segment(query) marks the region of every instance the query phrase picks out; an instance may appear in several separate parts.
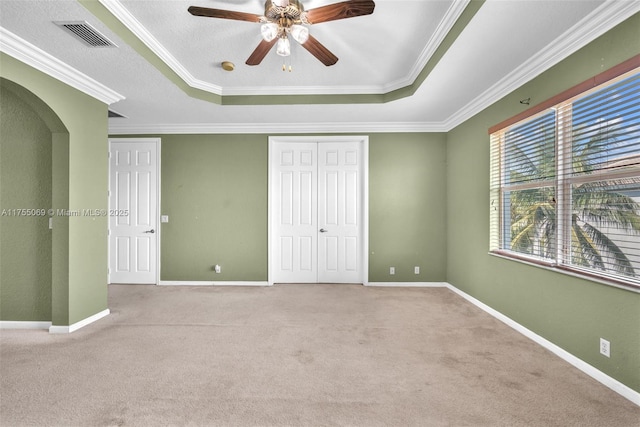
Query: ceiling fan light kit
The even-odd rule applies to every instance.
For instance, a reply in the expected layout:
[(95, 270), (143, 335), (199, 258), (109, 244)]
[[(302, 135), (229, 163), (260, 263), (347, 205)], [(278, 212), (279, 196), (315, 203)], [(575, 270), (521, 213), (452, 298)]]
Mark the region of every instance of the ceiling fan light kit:
[(291, 35), (298, 43), (303, 44), (309, 39), (309, 32), (308, 28), (302, 25), (294, 24), (294, 26), (293, 24), (289, 30), (289, 31)]
[(276, 53), (280, 56), (284, 56), (285, 57), (290, 55), (290, 43), (287, 37), (280, 37), (277, 43)]
[(192, 6), (187, 9), (192, 15), (253, 22), (262, 24), (260, 29), (262, 40), (258, 46), (246, 61), (246, 65), (259, 65), (273, 46), (277, 44), (276, 53), (285, 57), (291, 54), (289, 35), (326, 66), (334, 65), (339, 59), (316, 39), (310, 35), (308, 25), (372, 14), (376, 5), (373, 0), (349, 0), (305, 11), (302, 3), (298, 0), (265, 0), (264, 16), (249, 13)]
[(274, 23), (266, 23), (262, 25), (261, 29), (261, 33), (263, 40), (269, 42), (276, 38), (278, 35), (278, 25)]

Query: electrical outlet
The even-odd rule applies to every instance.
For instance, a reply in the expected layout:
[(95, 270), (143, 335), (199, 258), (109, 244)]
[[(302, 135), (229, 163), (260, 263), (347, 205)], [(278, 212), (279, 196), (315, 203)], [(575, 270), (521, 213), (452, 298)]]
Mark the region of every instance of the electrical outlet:
[(600, 338), (600, 353), (606, 357), (610, 357), (610, 343), (609, 341), (604, 339), (605, 338)]
[(215, 273), (221, 273), (221, 266), (216, 264), (214, 268)]
[(390, 267), (389, 273), (390, 275), (394, 275), (395, 273), (395, 267)]
[(420, 273), (420, 268), (419, 266), (415, 266), (414, 269), (414, 274), (419, 275)]

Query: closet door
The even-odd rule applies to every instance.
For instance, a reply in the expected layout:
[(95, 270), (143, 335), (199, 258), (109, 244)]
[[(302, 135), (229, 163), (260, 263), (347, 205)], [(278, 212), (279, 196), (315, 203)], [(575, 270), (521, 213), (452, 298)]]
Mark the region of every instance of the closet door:
[(362, 242), (362, 159), (360, 142), (340, 142), (277, 142), (272, 145), (271, 160), (271, 239), (270, 258), (271, 278), (274, 283), (363, 283)]
[(317, 282), (317, 237), (318, 233), (317, 220), (317, 143), (277, 143), (272, 154), (272, 201), (271, 199), (273, 228), (271, 255), (274, 259), (272, 265), (275, 281), (283, 283), (310, 283)]
[(360, 144), (355, 142), (337, 142), (335, 143), (319, 143), (318, 148), (318, 222), (319, 226), (318, 243), (318, 282), (329, 283), (362, 283), (361, 268), (361, 216), (362, 206), (360, 170)]

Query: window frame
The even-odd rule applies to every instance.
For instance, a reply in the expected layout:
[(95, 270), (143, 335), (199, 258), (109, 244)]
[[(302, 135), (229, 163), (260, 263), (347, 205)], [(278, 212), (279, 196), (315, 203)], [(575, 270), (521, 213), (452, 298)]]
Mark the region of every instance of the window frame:
[[(571, 260), (571, 229), (573, 209), (571, 192), (573, 185), (588, 182), (594, 183), (609, 180), (640, 176), (640, 165), (619, 171), (599, 171), (594, 175), (589, 174), (574, 176), (566, 171), (566, 165), (562, 162), (571, 161), (572, 140), (572, 105), (577, 100), (640, 71), (640, 54), (571, 88), (515, 116), (489, 128), (490, 142), (490, 210), (490, 254), (595, 281), (601, 283), (640, 292), (640, 279), (630, 278), (626, 280), (624, 276), (582, 268)], [(553, 187), (555, 207), (555, 255), (554, 259), (531, 255), (505, 248), (511, 247), (505, 241), (505, 225), (510, 226), (512, 220), (504, 218), (508, 213), (504, 205), (505, 189), (510, 192), (527, 189), (548, 188), (550, 183)], [(506, 184), (505, 162), (505, 136), (509, 131), (547, 114), (555, 109), (555, 175), (553, 179), (539, 180), (514, 184)], [(569, 124), (560, 122), (568, 119)]]

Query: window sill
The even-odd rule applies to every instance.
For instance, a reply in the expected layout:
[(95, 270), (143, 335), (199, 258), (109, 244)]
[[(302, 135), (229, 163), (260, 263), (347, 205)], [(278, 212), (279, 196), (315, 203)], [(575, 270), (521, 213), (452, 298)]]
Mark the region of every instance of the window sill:
[(508, 260), (518, 262), (562, 274), (578, 278), (613, 287), (637, 293), (640, 293), (640, 286), (620, 280), (611, 280), (564, 266), (560, 266), (550, 263), (513, 254), (503, 251), (490, 251), (489, 255)]

